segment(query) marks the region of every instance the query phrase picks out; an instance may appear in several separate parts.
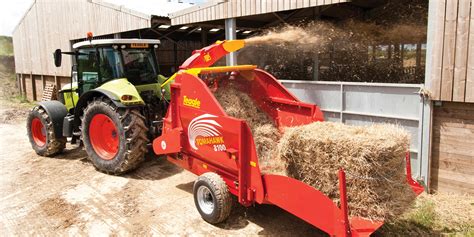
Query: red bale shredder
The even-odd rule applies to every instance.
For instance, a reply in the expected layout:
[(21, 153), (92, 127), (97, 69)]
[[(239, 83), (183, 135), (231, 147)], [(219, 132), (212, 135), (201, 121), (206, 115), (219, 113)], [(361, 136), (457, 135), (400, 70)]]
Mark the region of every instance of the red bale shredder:
[[(251, 131), (245, 120), (229, 117), (213, 95), (221, 80), (234, 80), (274, 122), (279, 129), (306, 124), (317, 121), (323, 121), (323, 114), (316, 105), (301, 102), (278, 82), (271, 74), (252, 65), (209, 67), (222, 57), (243, 47), (245, 41), (239, 40), (232, 41), (219, 41), (214, 44), (194, 52), (192, 56), (184, 62), (179, 71), (163, 84), (171, 83), (171, 101), (163, 124), (162, 135), (153, 141), (154, 152), (159, 155), (166, 155), (169, 161), (199, 176), (194, 185), (194, 198), (197, 209), (205, 221), (215, 224), (223, 221), (229, 216), (232, 205), (232, 195), (236, 196), (239, 203), (247, 207), (256, 203), (276, 205), (333, 236), (368, 236), (381, 226), (384, 222), (375, 222), (358, 217), (349, 217), (346, 196), (345, 174), (343, 170), (339, 170), (340, 207), (320, 191), (300, 181), (284, 176), (261, 173), (255, 146)], [(424, 189), (413, 180), (408, 171), (407, 180), (415, 192), (420, 193)], [(409, 171), (409, 157), (407, 157), (407, 170)]]

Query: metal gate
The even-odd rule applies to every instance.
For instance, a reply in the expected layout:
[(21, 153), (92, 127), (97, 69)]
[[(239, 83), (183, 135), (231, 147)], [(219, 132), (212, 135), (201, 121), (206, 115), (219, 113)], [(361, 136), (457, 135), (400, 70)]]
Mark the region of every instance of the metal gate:
[(334, 121), (357, 125), (365, 125), (373, 123), (387, 123), (398, 124), (405, 128), (411, 135), (411, 142), (410, 146), (412, 170), (412, 175), (415, 179), (422, 180), (427, 183), (427, 172), (428, 162), (422, 162), (423, 128), (423, 120), (424, 98), (418, 94), (423, 84), (401, 84), (379, 83), (334, 82), (316, 81), (302, 81), (280, 80), (280, 82), (299, 98), (303, 101), (316, 104), (320, 107), (324, 113), (326, 121)]

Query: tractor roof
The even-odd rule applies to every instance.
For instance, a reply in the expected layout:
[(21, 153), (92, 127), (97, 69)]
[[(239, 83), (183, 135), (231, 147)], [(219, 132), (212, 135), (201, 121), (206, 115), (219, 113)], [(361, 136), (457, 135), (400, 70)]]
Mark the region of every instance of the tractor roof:
[(76, 42), (73, 46), (74, 49), (81, 48), (85, 46), (104, 45), (125, 44), (160, 44), (160, 40), (154, 39), (97, 39), (99, 40), (94, 40), (90, 41), (88, 40), (77, 43)]

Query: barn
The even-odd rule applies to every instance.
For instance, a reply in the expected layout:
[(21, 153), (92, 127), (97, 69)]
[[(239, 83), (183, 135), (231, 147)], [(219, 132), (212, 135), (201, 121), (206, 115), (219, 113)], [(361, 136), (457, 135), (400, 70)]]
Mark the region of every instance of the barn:
[(21, 90), (24, 96), (30, 100), (40, 100), (43, 89), (47, 84), (56, 84), (58, 88), (68, 83), (71, 75), (71, 60), (64, 60), (63, 67), (55, 68), (52, 58), (52, 52), (59, 47), (63, 51), (70, 51), (74, 43), (85, 40), (87, 32), (92, 32), (95, 39), (120, 38), (157, 38), (161, 40), (161, 46), (158, 50), (160, 55), (160, 70), (163, 75), (170, 76), (192, 51), (207, 44), (207, 40), (214, 40), (217, 34), (211, 32), (208, 39), (204, 38), (198, 26), (194, 27), (170, 26), (170, 20), (167, 16), (170, 11), (186, 8), (193, 5), (187, 3), (167, 2), (163, 5), (156, 4), (151, 0), (146, 0), (139, 4), (117, 5), (110, 2), (114, 1), (86, 0), (63, 1), (57, 0), (35, 0), (25, 14), (14, 30), (13, 35), (16, 72)]
[[(474, 14), (471, 10), (472, 0), (426, 0), (406, 1), (382, 0), (212, 0), (196, 5), (183, 5), (181, 11), (162, 13), (152, 7), (135, 10), (98, 0), (68, 1), (36, 0), (13, 33), (18, 82), (21, 92), (31, 100), (38, 100), (45, 85), (53, 83), (58, 86), (68, 82), (70, 64), (61, 68), (54, 68), (51, 53), (59, 47), (67, 52), (73, 43), (84, 39), (85, 32), (91, 31), (99, 38), (157, 38), (162, 40), (162, 46), (158, 50), (161, 72), (169, 77), (192, 51), (219, 39), (247, 38), (259, 34), (270, 28), (284, 27), (289, 24), (326, 23), (351, 33), (380, 31), (382, 36), (348, 50), (343, 49), (343, 41), (329, 43), (324, 51), (312, 50), (306, 51), (302, 54), (291, 54), (287, 52), (266, 52), (256, 47), (253, 54), (232, 54), (227, 59), (227, 64), (252, 63), (264, 67), (279, 77), (282, 83), (301, 99), (319, 105), (325, 113), (326, 120), (362, 125), (377, 122), (397, 123), (406, 128), (412, 135), (410, 151), (412, 162), (412, 176), (423, 183), (427, 189), (448, 192), (474, 193), (474, 59), (473, 50)], [(373, 28), (371, 24), (357, 25), (349, 30), (344, 26), (354, 19), (393, 29), (400, 34), (388, 37), (393, 31)]]

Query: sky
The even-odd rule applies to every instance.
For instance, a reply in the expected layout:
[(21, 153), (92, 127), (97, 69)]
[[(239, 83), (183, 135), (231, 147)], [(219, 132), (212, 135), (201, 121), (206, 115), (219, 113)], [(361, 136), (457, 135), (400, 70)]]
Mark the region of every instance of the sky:
[[(31, 5), (34, 0), (5, 0), (0, 2), (0, 35), (4, 35), (11, 36), (14, 28), (20, 21), (22, 17)], [(106, 0), (112, 3), (116, 2), (116, 4), (121, 5), (128, 1), (135, 4), (141, 0)], [(201, 3), (207, 0), (183, 0), (180, 2), (188, 3), (192, 2), (193, 3)], [(179, 2), (176, 0), (171, 0), (171, 2)], [(155, 0), (158, 1), (169, 1), (167, 0)], [(73, 1), (69, 0), (67, 1)]]
[(11, 36), (14, 28), (19, 22), (24, 14), (31, 5), (34, 0), (16, 0), (12, 1), (0, 1), (0, 35), (4, 35)]

